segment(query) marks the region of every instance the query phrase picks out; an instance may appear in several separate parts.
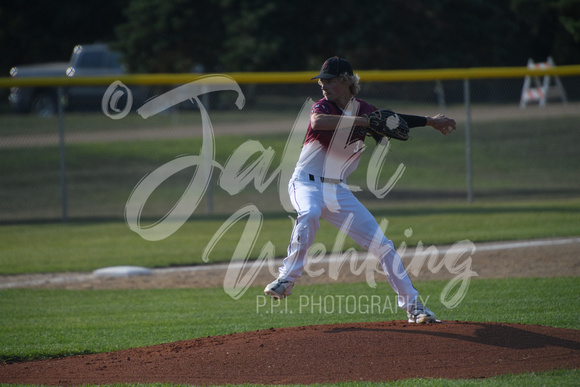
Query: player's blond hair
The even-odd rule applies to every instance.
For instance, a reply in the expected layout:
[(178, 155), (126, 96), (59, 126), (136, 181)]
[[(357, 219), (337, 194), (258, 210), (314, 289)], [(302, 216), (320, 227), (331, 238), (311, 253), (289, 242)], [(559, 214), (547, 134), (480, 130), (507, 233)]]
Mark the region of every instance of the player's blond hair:
[[(359, 82), (360, 82), (360, 78), (358, 74), (350, 75), (346, 72), (342, 74), (337, 77), (343, 82), (348, 84), (349, 86), (350, 91), (353, 96), (358, 94), (361, 88)], [(320, 85), (322, 85), (322, 82), (319, 78), (318, 83)]]
[(360, 78), (358, 74), (350, 75), (349, 74), (345, 72), (339, 76), (341, 80), (349, 85), (350, 91), (351, 92), (353, 96), (358, 94), (361, 88), (360, 83)]

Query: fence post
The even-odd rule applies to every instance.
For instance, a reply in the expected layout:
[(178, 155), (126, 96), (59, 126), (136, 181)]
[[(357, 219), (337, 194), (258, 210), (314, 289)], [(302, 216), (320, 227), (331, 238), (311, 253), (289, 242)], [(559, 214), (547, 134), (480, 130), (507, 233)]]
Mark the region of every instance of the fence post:
[(63, 100), (64, 96), (62, 87), (58, 87), (57, 92), (58, 119), (59, 133), (59, 149), (60, 171), (61, 202), (61, 222), (67, 222), (68, 220), (67, 185), (66, 176), (66, 161), (65, 142), (64, 119), (64, 115)]
[(464, 79), (464, 98), (466, 118), (465, 125), (465, 137), (466, 159), (466, 166), (467, 188), (467, 202), (470, 203), (473, 201), (473, 186), (472, 163), (471, 140), (471, 121), (470, 98), (470, 84), (469, 79)]

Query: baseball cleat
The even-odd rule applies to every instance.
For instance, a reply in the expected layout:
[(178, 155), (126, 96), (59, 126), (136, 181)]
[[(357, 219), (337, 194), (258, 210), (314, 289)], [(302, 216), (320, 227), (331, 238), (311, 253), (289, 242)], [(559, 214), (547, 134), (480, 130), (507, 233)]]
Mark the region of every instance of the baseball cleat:
[(408, 323), (414, 323), (421, 324), (433, 322), (439, 322), (436, 318), (434, 313), (432, 312), (426, 307), (418, 300), (417, 300), (412, 303), (411, 310), (407, 311)]
[(279, 300), (291, 295), (294, 284), (294, 282), (286, 280), (277, 279), (266, 286), (264, 290), (264, 294), (269, 296), (275, 299)]

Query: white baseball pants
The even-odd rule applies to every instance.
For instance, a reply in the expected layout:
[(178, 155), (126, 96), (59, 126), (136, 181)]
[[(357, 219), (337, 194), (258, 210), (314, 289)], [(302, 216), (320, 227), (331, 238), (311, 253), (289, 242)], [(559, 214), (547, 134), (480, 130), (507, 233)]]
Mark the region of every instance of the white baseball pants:
[(378, 259), (389, 283), (398, 296), (398, 306), (404, 309), (418, 297), (418, 292), (413, 286), (409, 277), (403, 269), (403, 265), (392, 241), (386, 238), (372, 214), (366, 209), (352, 193), (345, 184), (323, 183), (317, 176), (312, 182), (308, 175), (295, 177), (289, 182), (289, 192), (292, 204), (297, 212), (297, 217), (286, 256), (280, 269), (278, 278), (294, 281), (301, 276), (305, 263), (307, 252), (314, 242), (315, 235), (319, 227), (319, 219), (323, 218), (339, 229), (341, 229), (358, 244)]

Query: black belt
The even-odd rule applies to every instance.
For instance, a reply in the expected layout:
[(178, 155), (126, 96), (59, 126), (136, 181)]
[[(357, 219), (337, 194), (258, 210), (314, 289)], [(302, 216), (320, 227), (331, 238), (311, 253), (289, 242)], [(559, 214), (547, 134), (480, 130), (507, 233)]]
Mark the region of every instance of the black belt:
[(321, 182), (326, 183), (337, 184), (341, 184), (343, 181), (339, 179), (335, 179), (322, 177), (315, 177), (314, 175), (310, 174), (309, 175), (309, 180), (313, 181), (317, 181), (318, 180)]

